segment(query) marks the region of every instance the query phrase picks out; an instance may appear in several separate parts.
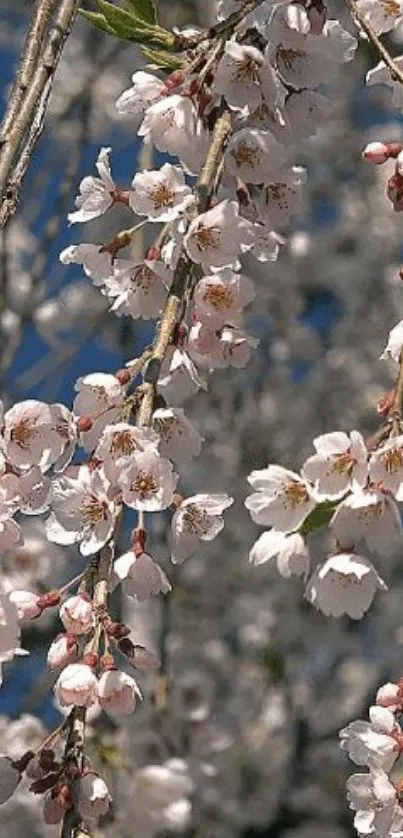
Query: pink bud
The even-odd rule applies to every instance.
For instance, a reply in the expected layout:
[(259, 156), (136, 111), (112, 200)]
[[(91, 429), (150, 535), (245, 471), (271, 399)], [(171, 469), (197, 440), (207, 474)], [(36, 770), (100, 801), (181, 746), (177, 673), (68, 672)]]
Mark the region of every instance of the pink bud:
[(47, 657), (47, 664), (51, 670), (66, 666), (76, 660), (78, 652), (78, 646), (75, 638), (67, 634), (60, 634), (52, 643), (49, 649)]
[(21, 779), (20, 772), (15, 768), (11, 759), (5, 756), (0, 756), (0, 804), (4, 803), (11, 797), (18, 785)]
[(362, 153), (363, 158), (374, 164), (381, 164), (390, 158), (388, 146), (384, 143), (375, 141), (368, 144), (365, 148)]
[(78, 810), (84, 821), (89, 820), (96, 820), (107, 813), (110, 805), (111, 799), (108, 788), (103, 779), (94, 773), (90, 772), (80, 779), (79, 789)]
[(20, 590), (15, 590), (10, 593), (9, 598), (12, 603), (16, 606), (19, 620), (30, 620), (39, 616), (42, 610), (39, 604), (40, 597), (36, 594), (28, 591)]
[(98, 682), (97, 692), (100, 705), (102, 709), (113, 714), (120, 715), (124, 715), (129, 714), (134, 711), (137, 698), (142, 698), (141, 692), (135, 680), (130, 676), (125, 673), (118, 670), (108, 670), (103, 673)]
[(71, 597), (64, 602), (60, 609), (60, 618), (66, 630), (72, 634), (77, 635), (87, 634), (93, 626), (93, 608), (91, 602), (84, 596), (79, 594)]
[(399, 690), (399, 686), (394, 683), (388, 682), (379, 688), (376, 698), (376, 703), (381, 706), (389, 708), (394, 711), (400, 703)]
[(92, 670), (87, 664), (77, 663), (68, 665), (61, 673), (54, 687), (56, 696), (61, 707), (75, 706), (90, 707), (96, 702), (97, 694), (97, 680)]

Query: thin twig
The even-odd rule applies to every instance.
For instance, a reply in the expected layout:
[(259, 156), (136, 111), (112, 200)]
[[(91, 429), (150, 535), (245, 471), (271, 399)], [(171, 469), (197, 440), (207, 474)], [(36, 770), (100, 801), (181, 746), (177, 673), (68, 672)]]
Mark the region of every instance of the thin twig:
[(371, 26), (366, 20), (364, 15), (362, 15), (357, 6), (355, 0), (346, 0), (347, 5), (349, 8), (352, 15), (361, 28), (365, 33), (383, 60), (390, 72), (391, 76), (394, 81), (398, 81), (403, 84), (403, 72), (396, 63), (396, 62), (382, 42)]

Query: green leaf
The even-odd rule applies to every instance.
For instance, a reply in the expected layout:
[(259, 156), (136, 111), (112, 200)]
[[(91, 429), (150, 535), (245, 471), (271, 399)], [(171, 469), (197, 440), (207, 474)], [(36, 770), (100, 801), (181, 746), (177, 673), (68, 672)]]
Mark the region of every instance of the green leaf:
[(145, 58), (150, 61), (154, 65), (160, 68), (172, 71), (178, 70), (182, 68), (182, 61), (170, 53), (164, 50), (156, 50), (146, 47), (142, 47), (141, 51)]
[(134, 31), (142, 29), (148, 32), (152, 30), (142, 19), (137, 17), (134, 13), (126, 11), (123, 9), (105, 0), (97, 0), (98, 5), (108, 24), (109, 24), (114, 28), (116, 32), (128, 35)]
[(97, 28), (109, 34), (115, 35), (116, 34), (113, 28), (106, 21), (103, 15), (99, 13), (88, 11), (80, 8), (79, 13), (89, 22)]
[(155, 5), (153, 0), (124, 0), (126, 6), (129, 10), (131, 9), (137, 17), (150, 24), (157, 24), (157, 15)]
[(306, 535), (314, 530), (326, 525), (330, 522), (332, 516), (340, 501), (327, 501), (317, 505), (307, 517), (302, 524), (299, 531), (302, 535)]

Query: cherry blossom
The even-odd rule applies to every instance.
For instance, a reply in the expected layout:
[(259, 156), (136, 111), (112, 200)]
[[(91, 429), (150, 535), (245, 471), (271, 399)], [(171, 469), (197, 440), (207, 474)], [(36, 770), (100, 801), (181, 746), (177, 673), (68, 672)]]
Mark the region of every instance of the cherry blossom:
[(299, 533), (295, 533), (286, 535), (273, 529), (263, 533), (255, 543), (250, 551), (249, 558), (250, 562), (256, 566), (264, 563), (277, 556), (276, 562), (278, 570), (284, 578), (288, 578), (293, 575), (307, 577), (310, 563), (309, 554), (305, 540)]
[(67, 598), (61, 606), (59, 614), (61, 621), (66, 631), (73, 635), (77, 635), (88, 634), (94, 623), (94, 615), (91, 601), (86, 597), (81, 594)]
[(145, 260), (131, 261), (116, 258), (114, 265), (114, 271), (112, 275), (105, 279), (102, 292), (112, 300), (111, 310), (118, 316), (129, 316), (135, 319), (139, 318), (148, 319), (158, 317), (163, 307), (171, 281), (172, 275), (161, 262)]
[(172, 518), (171, 524), (172, 540), (172, 552), (171, 559), (173, 563), (180, 564), (198, 550), (200, 546), (200, 541), (212, 541), (224, 527), (223, 513), (233, 502), (233, 498), (225, 494), (197, 494), (182, 501)]
[(103, 431), (94, 454), (96, 459), (103, 462), (103, 471), (110, 481), (116, 481), (122, 468), (130, 464), (134, 454), (148, 451), (157, 452), (159, 445), (159, 437), (155, 430), (148, 428), (141, 428), (133, 426), (126, 422), (118, 422), (115, 424), (107, 425)]
[(100, 246), (87, 243), (82, 243), (78, 245), (71, 245), (62, 251), (59, 257), (63, 265), (74, 264), (82, 265), (86, 275), (90, 277), (96, 284), (100, 284), (104, 280), (113, 274), (113, 267), (111, 254)]
[(202, 447), (203, 439), (186, 416), (182, 408), (158, 408), (153, 414), (153, 425), (159, 436), (159, 450), (162, 456), (172, 460), (178, 464), (184, 464), (200, 454)]
[(246, 499), (245, 504), (255, 522), (265, 526), (272, 526), (284, 533), (289, 533), (298, 528), (309, 514), (316, 507), (312, 489), (308, 482), (295, 473), (276, 465), (270, 465), (265, 469), (254, 471), (248, 476), (248, 481), (256, 491)]
[(392, 711), (395, 711), (400, 705), (402, 700), (399, 685), (394, 683), (388, 682), (380, 687), (376, 696), (376, 704), (382, 707), (388, 708)]
[(46, 523), (46, 531), (48, 539), (59, 544), (70, 544), (79, 543), (81, 555), (87, 556), (97, 552), (108, 540), (113, 530), (117, 512), (117, 507), (112, 498), (111, 487), (109, 482), (101, 470), (91, 470), (85, 465), (79, 467), (74, 477), (64, 476), (54, 482), (53, 487), (52, 512)]
[(390, 439), (373, 453), (370, 459), (369, 468), (370, 478), (373, 483), (382, 485), (383, 489), (391, 492), (398, 501), (403, 501), (403, 436), (398, 436)]
[(96, 446), (103, 429), (114, 420), (118, 418), (120, 410), (124, 402), (124, 390), (115, 376), (104, 373), (92, 373), (77, 380), (75, 388), (77, 392), (74, 402), (73, 409), (76, 416), (91, 419), (91, 429), (81, 432), (81, 443), (86, 451), (92, 451)]
[(150, 73), (143, 71), (137, 71), (132, 76), (133, 85), (122, 93), (116, 102), (117, 111), (124, 116), (134, 116), (143, 115), (146, 109), (164, 93), (164, 82)]
[(332, 533), (342, 547), (352, 547), (364, 541), (369, 549), (380, 553), (400, 543), (402, 532), (402, 526), (398, 508), (394, 500), (386, 493), (373, 489), (363, 490), (355, 489), (338, 507), (331, 522)]
[(146, 215), (149, 221), (168, 222), (173, 220), (183, 213), (185, 209), (193, 203), (194, 199), (190, 188), (186, 183), (183, 172), (180, 167), (166, 163), (157, 171), (146, 170), (135, 174), (132, 184), (132, 190), (129, 200), (130, 205), (134, 212), (140, 215)]
[(399, 0), (357, 0), (357, 6), (361, 15), (363, 15), (373, 30), (378, 35), (391, 30), (398, 26), (403, 21), (403, 3)]
[(400, 731), (392, 711), (384, 707), (374, 706), (369, 710), (370, 722), (360, 721), (355, 721), (340, 731), (341, 748), (347, 752), (351, 760), (360, 766), (364, 765), (389, 771), (399, 755), (396, 745), (396, 739), (392, 734)]
[(68, 215), (68, 219), (71, 224), (76, 223), (84, 223), (100, 216), (114, 203), (114, 199), (116, 187), (111, 174), (109, 160), (110, 148), (102, 147), (99, 153), (96, 165), (99, 177), (87, 176), (81, 181), (79, 188), (79, 194), (76, 199), (75, 203), (77, 210)]
[(174, 94), (157, 102), (149, 107), (146, 112), (145, 117), (138, 131), (138, 135), (145, 137), (152, 142), (159, 151), (166, 152), (173, 155), (180, 154), (183, 146), (192, 142), (192, 137), (196, 134), (198, 119), (196, 109), (191, 99), (178, 94)]
[(57, 428), (57, 418), (49, 405), (30, 398), (15, 405), (6, 412), (4, 418), (4, 452), (9, 462), (14, 466), (20, 469), (27, 469), (38, 464), (44, 471), (60, 456), (62, 448), (61, 441)]
[(192, 261), (198, 264), (202, 264), (204, 270), (214, 267), (232, 266), (237, 263), (239, 253), (249, 249), (253, 242), (253, 227), (249, 222), (239, 216), (238, 205), (236, 201), (224, 200), (211, 209), (195, 218), (190, 225), (184, 239), (184, 244), (188, 254)]
[(214, 79), (213, 92), (224, 96), (230, 106), (240, 110), (247, 107), (251, 113), (258, 107), (263, 96), (270, 103), (275, 104), (277, 99), (284, 98), (279, 95), (284, 89), (270, 64), (261, 51), (252, 46), (239, 44), (235, 41), (226, 41), (224, 54), (217, 68)]
[(265, 183), (277, 177), (284, 158), (285, 150), (270, 132), (249, 128), (244, 128), (234, 133), (228, 144), (226, 155), (226, 168), (229, 173), (247, 183), (256, 184)]
[(124, 715), (132, 713), (134, 710), (138, 699), (142, 698), (141, 692), (136, 682), (132, 677), (121, 671), (113, 669), (105, 671), (100, 677), (97, 684), (97, 694), (100, 705), (103, 710), (114, 715)]
[(40, 604), (40, 598), (36, 593), (23, 590), (12, 590), (9, 595), (9, 601), (16, 607), (19, 620), (30, 620), (39, 616), (42, 611)]
[(116, 577), (122, 584), (123, 593), (140, 601), (146, 600), (152, 595), (162, 594), (168, 593), (171, 589), (170, 583), (166, 575), (160, 566), (154, 561), (150, 555), (144, 552), (136, 556), (133, 551), (129, 551), (115, 560), (113, 569)]
[(47, 656), (47, 663), (50, 669), (58, 669), (76, 661), (78, 653), (78, 647), (76, 639), (72, 636), (67, 634), (59, 634), (52, 642), (49, 648)]
[(150, 512), (165, 509), (171, 504), (178, 477), (173, 468), (170, 461), (160, 456), (155, 451), (148, 450), (144, 452), (133, 455), (128, 465), (121, 473), (119, 481), (122, 491), (124, 503), (131, 508)]
[(305, 463), (302, 470), (302, 475), (314, 485), (315, 496), (319, 502), (328, 499), (339, 499), (350, 489), (356, 486), (364, 487), (367, 481), (368, 474), (366, 446), (360, 432), (353, 431), (348, 435), (342, 432), (334, 432), (323, 435), (315, 439), (313, 443), (317, 453), (309, 458)]
[(196, 286), (194, 298), (197, 315), (202, 321), (207, 321), (211, 326), (218, 327), (224, 325), (238, 312), (246, 306), (253, 300), (255, 293), (253, 282), (247, 277), (241, 274), (235, 273), (229, 268), (225, 268), (211, 275), (203, 277)]
[(317, 568), (307, 585), (306, 596), (308, 600), (327, 616), (339, 617), (343, 614), (347, 614), (354, 619), (361, 619), (364, 613), (369, 609), (377, 589), (386, 590), (386, 585), (378, 575), (374, 567), (367, 558), (351, 552), (344, 552), (331, 556)]
[(172, 346), (168, 351), (162, 364), (157, 386), (158, 391), (172, 406), (181, 405), (192, 396), (196, 394), (199, 389), (207, 390), (207, 385), (205, 380), (200, 374), (188, 353), (183, 348)]
[(351, 808), (355, 811), (354, 824), (360, 836), (374, 833), (378, 835), (400, 835), (403, 829), (403, 813), (397, 801), (396, 790), (388, 778), (386, 773), (380, 769), (376, 769), (367, 774), (354, 774), (347, 780), (347, 797)]
[(54, 687), (56, 697), (61, 707), (77, 706), (90, 708), (95, 702), (97, 697), (97, 679), (91, 669), (87, 664), (79, 663), (73, 663), (68, 665), (62, 671)]
[(393, 328), (389, 334), (387, 346), (381, 356), (381, 359), (391, 359), (398, 363), (403, 346), (403, 319)]

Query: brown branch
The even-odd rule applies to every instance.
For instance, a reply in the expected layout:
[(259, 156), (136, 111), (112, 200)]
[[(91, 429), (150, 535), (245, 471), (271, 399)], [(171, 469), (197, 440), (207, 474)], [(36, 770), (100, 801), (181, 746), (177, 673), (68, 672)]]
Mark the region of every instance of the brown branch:
[(388, 68), (390, 72), (392, 79), (403, 84), (403, 72), (396, 63), (394, 59), (389, 52), (371, 26), (366, 20), (364, 15), (362, 15), (357, 6), (355, 0), (346, 0), (346, 3), (350, 10), (351, 14), (374, 46)]
[[(45, 113), (56, 69), (59, 63), (63, 48), (72, 26), (78, 8), (79, 0), (61, 0), (56, 18), (48, 34), (41, 52), (38, 47), (27, 46), (12, 94), (0, 135), (0, 230), (4, 227), (16, 208), (22, 182), (35, 146), (43, 128)], [(41, 19), (40, 31), (44, 30), (48, 19), (45, 14)], [(49, 14), (53, 4), (49, 3)], [(28, 37), (30, 45), (31, 32)]]

